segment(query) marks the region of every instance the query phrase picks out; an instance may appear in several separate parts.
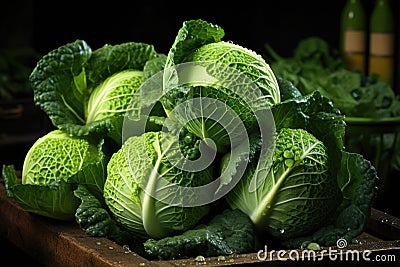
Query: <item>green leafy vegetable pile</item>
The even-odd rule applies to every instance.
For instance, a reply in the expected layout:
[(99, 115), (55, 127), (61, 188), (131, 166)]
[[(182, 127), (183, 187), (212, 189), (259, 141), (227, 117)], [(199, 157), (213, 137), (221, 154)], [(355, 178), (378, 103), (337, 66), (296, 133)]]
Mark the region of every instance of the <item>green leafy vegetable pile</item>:
[[(88, 235), (106, 237), (122, 245), (128, 245), (147, 258), (159, 260), (255, 252), (266, 244), (289, 248), (301, 248), (312, 242), (324, 246), (336, 245), (337, 239), (344, 238), (349, 242), (364, 231), (376, 192), (377, 173), (371, 163), (359, 154), (347, 152), (344, 147), (345, 124), (343, 115), (328, 98), (316, 90), (306, 94), (288, 79), (276, 76), (264, 59), (254, 51), (222, 39), (225, 33), (220, 26), (198, 19), (184, 22), (167, 55), (157, 53), (152, 45), (140, 43), (127, 43), (114, 46), (107, 45), (94, 51), (82, 40), (67, 44), (49, 53), (40, 60), (30, 77), (34, 90), (34, 100), (48, 115), (57, 129), (37, 141), (26, 156), (20, 184), (12, 165), (2, 167), (8, 195), (30, 212), (57, 219), (75, 221)], [(200, 166), (205, 157), (208, 161), (204, 168), (190, 169), (190, 163), (195, 162)], [(269, 120), (270, 137), (258, 126)], [(127, 135), (125, 122), (138, 121), (131, 127), (134, 134)], [(161, 84), (161, 94), (155, 98), (152, 90)], [(209, 190), (202, 194), (195, 190), (209, 186)], [(178, 71), (181, 65), (190, 66), (182, 73)], [(273, 140), (265, 146), (266, 136)], [(226, 194), (219, 195), (225, 188), (230, 188)], [(212, 83), (203, 77), (215, 77)], [(137, 125), (145, 125), (142, 133)]]
[(269, 62), (276, 76), (280, 77), (293, 83), (293, 85), (299, 89), (302, 94), (308, 94), (316, 90), (320, 91), (322, 95), (328, 97), (341, 112), (347, 116), (352, 117), (386, 118), (400, 115), (400, 102), (398, 97), (390, 86), (386, 83), (379, 81), (379, 75), (371, 73), (367, 75), (359, 71), (349, 71), (344, 68), (344, 62), (337, 50), (320, 37), (309, 37), (300, 41), (294, 50), (292, 57), (284, 58), (280, 56), (267, 44), (265, 46), (268, 53)]

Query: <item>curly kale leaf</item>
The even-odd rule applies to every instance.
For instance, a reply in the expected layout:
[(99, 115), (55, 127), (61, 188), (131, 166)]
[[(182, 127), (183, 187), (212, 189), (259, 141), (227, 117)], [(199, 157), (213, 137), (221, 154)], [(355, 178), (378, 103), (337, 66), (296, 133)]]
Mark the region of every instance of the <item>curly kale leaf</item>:
[(148, 239), (144, 244), (145, 251), (149, 257), (161, 260), (165, 260), (181, 258), (186, 258), (200, 255), (207, 256), (228, 255), (236, 253), (248, 253), (253, 251), (255, 247), (255, 242), (252, 222), (248, 216), (236, 208), (235, 210), (226, 210), (222, 213), (216, 216), (206, 225), (201, 225), (194, 229), (189, 230), (180, 235), (165, 238), (158, 240), (152, 239)]
[(293, 57), (294, 59), (304, 63), (308, 63), (318, 65), (324, 68), (328, 69), (332, 71), (343, 67), (344, 63), (342, 59), (338, 50), (330, 46), (325, 40), (321, 38), (316, 36), (312, 36), (304, 39), (297, 45), (293, 52)]

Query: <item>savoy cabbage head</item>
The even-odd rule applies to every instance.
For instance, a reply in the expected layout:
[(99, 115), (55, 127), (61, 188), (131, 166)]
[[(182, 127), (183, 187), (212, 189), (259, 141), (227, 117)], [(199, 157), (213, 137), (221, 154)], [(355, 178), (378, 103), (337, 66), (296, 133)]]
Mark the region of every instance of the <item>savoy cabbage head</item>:
[(152, 45), (144, 43), (129, 42), (116, 45), (106, 45), (94, 51), (84, 40), (77, 40), (74, 42), (66, 44), (50, 52), (40, 59), (29, 77), (34, 93), (34, 101), (40, 108), (44, 110), (52, 122), (57, 128), (77, 136), (97, 135), (101, 137), (108, 134), (117, 144), (121, 144), (121, 132), (123, 116), (129, 107), (133, 95), (138, 89), (142, 81), (143, 72), (146, 62), (159, 56)]
[(74, 220), (75, 211), (79, 204), (79, 200), (74, 196), (73, 192), (78, 184), (85, 185), (95, 197), (101, 200), (103, 188), (106, 176), (106, 166), (108, 158), (103, 149), (103, 140), (96, 143), (89, 139), (81, 137), (73, 137), (61, 130), (54, 130), (36, 140), (26, 155), (22, 170), (22, 183), (19, 183), (13, 165), (3, 167), (3, 174), (9, 195), (14, 197), (19, 204), (30, 212), (61, 220)]
[[(262, 100), (265, 109), (280, 102), (279, 87), (275, 76), (270, 67), (260, 55), (253, 51), (237, 44), (222, 40), (225, 33), (221, 27), (202, 20), (190, 20), (184, 22), (176, 37), (174, 42), (168, 53), (164, 69), (163, 88), (163, 95), (161, 102), (168, 116), (184, 124), (187, 120), (187, 114), (196, 109), (195, 104), (191, 104), (188, 112), (177, 112), (173, 110), (185, 100), (200, 98), (199, 116), (190, 120), (185, 126), (188, 130), (202, 139), (209, 138), (214, 142), (218, 152), (226, 152), (230, 146), (235, 146), (240, 143), (241, 137), (236, 140), (230, 140), (228, 135), (232, 133), (234, 129), (224, 131), (225, 126), (220, 123), (227, 117), (230, 110), (237, 114), (244, 123), (245, 131), (251, 132), (256, 125), (256, 117), (251, 103)], [(209, 114), (204, 114), (205, 107), (216, 106), (212, 113), (218, 118), (211, 118)], [(189, 63), (203, 68), (205, 74), (196, 67), (192, 67)], [(185, 68), (183, 76), (180, 72), (180, 68)], [(232, 128), (236, 129), (235, 121)], [(224, 104), (218, 107), (218, 103)]]
[(185, 187), (194, 187), (204, 185), (212, 181), (213, 177), (212, 166), (197, 172), (191, 172), (182, 170), (169, 161), (175, 154), (182, 150), (183, 155), (189, 159), (199, 156), (193, 146), (198, 148), (199, 142), (194, 138), (184, 138), (193, 140), (190, 144), (178, 142), (169, 132), (147, 132), (139, 136), (131, 136), (111, 158), (107, 167), (107, 177), (104, 188), (104, 197), (107, 205), (116, 221), (124, 228), (139, 238), (151, 237), (156, 239), (181, 232), (195, 226), (209, 211), (208, 205), (189, 207), (183, 205), (171, 204), (172, 197), (175, 201), (178, 197), (178, 202), (191, 201), (200, 196), (194, 194), (190, 196), (184, 195), (180, 196), (178, 191), (174, 190), (173, 185)]
[(57, 179), (62, 179), (66, 180), (86, 166), (98, 161), (101, 155), (96, 147), (86, 139), (73, 137), (60, 130), (53, 130), (35, 141), (35, 142), (26, 154), (23, 166), (22, 179), (22, 184), (47, 184)]
[(323, 224), (336, 208), (341, 199), (336, 179), (331, 178), (328, 169), (328, 154), (325, 145), (311, 134), (303, 129), (282, 128), (277, 132), (276, 145), (272, 168), (256, 191), (249, 192), (250, 182), (256, 168), (255, 166), (248, 167), (246, 171), (236, 187), (228, 194), (226, 199), (232, 208), (237, 208), (249, 215), (259, 232), (283, 239), (297, 237), (314, 231)]
[[(370, 162), (358, 154), (346, 152), (344, 145), (345, 125), (344, 117), (328, 98), (316, 91), (312, 94), (290, 98), (272, 107), (276, 128), (276, 145), (272, 167), (256, 189), (252, 190), (250, 185), (253, 175), (260, 171), (253, 162), (259, 160), (258, 154), (252, 158), (239, 182), (225, 197), (231, 208), (237, 208), (246, 213), (252, 220), (262, 242), (268, 244), (274, 237), (287, 247), (296, 248), (305, 246), (311, 242), (316, 242), (323, 246), (334, 246), (339, 238), (344, 238), (349, 243), (365, 229), (372, 204), (376, 195), (378, 177), (375, 169)], [(222, 168), (227, 167), (228, 154), (222, 159)]]
[(90, 123), (94, 121), (99, 121), (105, 118), (114, 116), (124, 114), (129, 110), (133, 95), (141, 85), (142, 81), (143, 72), (136, 70), (125, 70), (112, 75), (94, 89), (89, 97), (86, 115), (86, 123)]

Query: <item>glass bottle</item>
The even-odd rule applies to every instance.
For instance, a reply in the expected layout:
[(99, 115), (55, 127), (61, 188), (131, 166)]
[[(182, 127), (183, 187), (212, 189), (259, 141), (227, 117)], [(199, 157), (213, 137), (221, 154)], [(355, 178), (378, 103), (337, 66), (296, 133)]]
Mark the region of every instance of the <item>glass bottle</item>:
[(365, 73), (366, 69), (366, 55), (367, 33), (366, 31), (367, 27), (365, 11), (361, 0), (348, 0), (345, 5), (342, 11), (340, 25), (341, 25), (340, 48), (343, 59), (345, 64), (345, 68), (352, 71), (355, 70), (359, 70)]
[(395, 34), (394, 31), (394, 19), (389, 0), (376, 0), (374, 7), (371, 14), (370, 23), (369, 50), (368, 73), (371, 74), (375, 73), (379, 75), (379, 80), (387, 83), (393, 87), (394, 71)]

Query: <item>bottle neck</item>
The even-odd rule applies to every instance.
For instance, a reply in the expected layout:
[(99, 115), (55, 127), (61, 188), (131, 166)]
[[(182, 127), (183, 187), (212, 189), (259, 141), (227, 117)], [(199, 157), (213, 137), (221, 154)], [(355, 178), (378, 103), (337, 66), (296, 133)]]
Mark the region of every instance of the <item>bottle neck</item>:
[(390, 4), (389, 3), (389, 1), (387, 0), (377, 0), (375, 4), (375, 7), (386, 5)]
[(364, 9), (360, 0), (348, 0), (348, 1), (342, 12), (341, 22), (342, 30), (348, 29), (357, 30), (365, 30), (366, 28), (366, 22), (365, 13)]
[(371, 15), (370, 28), (372, 32), (376, 32), (393, 33), (394, 31), (394, 20), (389, 0), (377, 0)]

